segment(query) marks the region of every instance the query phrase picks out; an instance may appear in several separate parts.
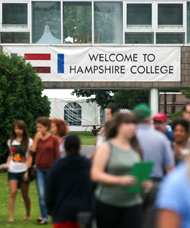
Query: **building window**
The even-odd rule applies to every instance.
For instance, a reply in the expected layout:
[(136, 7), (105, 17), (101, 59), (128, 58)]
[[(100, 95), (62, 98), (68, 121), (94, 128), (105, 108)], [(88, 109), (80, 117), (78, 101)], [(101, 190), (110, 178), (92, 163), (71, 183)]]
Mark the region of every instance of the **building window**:
[(71, 102), (73, 103), (69, 103), (65, 106), (64, 111), (64, 119), (66, 122), (68, 126), (81, 126), (82, 118), (82, 110), (81, 106), (77, 103), (75, 102)]
[(125, 43), (128, 44), (153, 44), (154, 42), (154, 37), (153, 33), (125, 33)]
[(32, 41), (33, 43), (46, 44), (60, 44), (61, 42), (61, 21), (60, 6), (60, 2), (56, 2), (50, 1), (46, 2), (36, 1), (37, 2), (32, 2)]
[(161, 28), (169, 27), (173, 28), (178, 27), (182, 27), (183, 25), (183, 4), (158, 4), (158, 27)]
[(27, 13), (28, 9), (27, 8), (27, 4), (21, 3), (3, 3), (2, 6), (2, 20), (3, 28), (12, 27), (27, 27), (28, 21), (28, 17)]
[(30, 43), (29, 34), (30, 33), (18, 32), (2, 32), (1, 35), (1, 43)]
[(92, 36), (92, 11), (91, 2), (64, 2), (64, 10), (63, 14), (64, 20), (63, 18), (64, 24), (64, 43), (90, 43), (88, 38)]
[(99, 43), (107, 43), (122, 44), (123, 42), (123, 9), (122, 2), (94, 2), (94, 32), (97, 37), (100, 33), (101, 35)]
[(156, 36), (156, 43), (159, 44), (184, 44), (184, 42), (185, 34), (183, 33), (157, 33)]
[(104, 124), (106, 119), (105, 120), (106, 113), (105, 109), (100, 108), (100, 124)]
[(148, 28), (152, 27), (152, 5), (150, 4), (127, 4), (127, 27), (130, 28), (130, 27), (134, 28), (139, 27)]

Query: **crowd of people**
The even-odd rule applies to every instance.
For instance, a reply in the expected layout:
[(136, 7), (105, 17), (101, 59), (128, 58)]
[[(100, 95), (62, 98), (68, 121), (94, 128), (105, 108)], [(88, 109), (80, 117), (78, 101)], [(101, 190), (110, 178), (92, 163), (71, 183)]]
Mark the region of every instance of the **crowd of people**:
[[(29, 170), (35, 162), (37, 188), (41, 215), (37, 219), (38, 225), (47, 225), (49, 214), (52, 219), (52, 225), (56, 228), (91, 228), (92, 217), (96, 220), (97, 228), (190, 228), (190, 171), (189, 144), (190, 130), (189, 126), (190, 120), (190, 103), (186, 103), (183, 110), (183, 117), (174, 119), (169, 126), (167, 114), (160, 112), (153, 116), (149, 106), (145, 104), (136, 105), (132, 113), (121, 112), (117, 106), (113, 105), (107, 107), (105, 124), (95, 141), (95, 151), (87, 157), (80, 155), (80, 140), (76, 135), (70, 134), (67, 124), (63, 120), (41, 117), (36, 120), (36, 126), (37, 132), (32, 140), (30, 137), (26, 125), (22, 119), (14, 122), (8, 143), (9, 155), (7, 159), (9, 188), (10, 192), (9, 201), (9, 222), (14, 222), (14, 208), (17, 191), (20, 187), (26, 210), (24, 220), (30, 220), (31, 200), (29, 196), (30, 176)], [(138, 177), (131, 174), (135, 163), (153, 162), (153, 168), (149, 180), (143, 180), (141, 184), (141, 191), (130, 194), (126, 190), (137, 185)]]

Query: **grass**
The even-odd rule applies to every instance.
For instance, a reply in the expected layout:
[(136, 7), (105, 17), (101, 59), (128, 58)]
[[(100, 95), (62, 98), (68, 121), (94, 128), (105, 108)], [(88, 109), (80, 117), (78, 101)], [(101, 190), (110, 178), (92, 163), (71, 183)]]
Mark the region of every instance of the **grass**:
[(94, 145), (94, 143), (96, 136), (93, 135), (92, 132), (88, 132), (86, 131), (87, 132), (77, 131), (73, 131), (71, 132), (70, 133), (70, 134), (74, 134), (78, 135), (81, 141), (81, 144), (84, 145)]
[[(23, 221), (23, 219), (25, 215), (25, 209), (23, 200), (21, 195), (21, 191), (20, 189), (18, 190), (16, 200), (14, 214), (14, 218), (15, 222), (13, 223), (8, 223), (8, 217), (9, 219), (8, 212), (8, 205), (9, 191), (7, 177), (7, 173), (0, 173), (0, 227), (7, 228), (33, 228), (37, 226), (37, 224), (36, 220), (40, 215), (40, 211), (39, 207), (37, 190), (35, 181), (31, 182), (30, 185), (30, 190), (29, 194), (31, 199), (31, 220), (27, 221)], [(53, 227), (50, 223), (44, 227), (48, 228)], [(50, 218), (49, 221), (51, 220)]]
[[(30, 190), (29, 194), (31, 199), (31, 220), (27, 221), (23, 221), (23, 219), (25, 215), (25, 209), (23, 200), (21, 195), (21, 191), (20, 189), (18, 190), (15, 204), (14, 217), (15, 222), (13, 223), (8, 223), (9, 216), (8, 213), (8, 208), (9, 190), (7, 178), (7, 173), (0, 173), (0, 227), (7, 228), (36, 228), (37, 224), (36, 220), (40, 215), (40, 211), (39, 207), (37, 190), (35, 181), (31, 182), (30, 185)], [(93, 136), (92, 132), (71, 132), (69, 133), (76, 134), (77, 134), (81, 140), (82, 145), (94, 145), (95, 136)], [(44, 227), (48, 228), (53, 227), (50, 223)]]

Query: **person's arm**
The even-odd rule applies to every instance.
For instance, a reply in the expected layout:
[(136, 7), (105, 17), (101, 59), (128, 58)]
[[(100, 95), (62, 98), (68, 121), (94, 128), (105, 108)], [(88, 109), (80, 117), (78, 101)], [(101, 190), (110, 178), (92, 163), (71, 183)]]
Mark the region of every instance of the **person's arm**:
[(6, 163), (8, 166), (11, 160), (12, 155), (11, 154), (11, 149), (9, 149), (9, 155), (7, 159)]
[(6, 164), (9, 165), (9, 164), (11, 160), (12, 155), (11, 150), (11, 143), (10, 138), (7, 142), (7, 145), (9, 149), (9, 154), (7, 158)]
[(31, 153), (31, 148), (33, 144), (33, 140), (31, 138), (30, 141), (31, 145), (29, 146), (30, 148), (28, 154), (28, 159), (27, 170), (24, 175), (24, 180), (27, 181), (28, 179), (28, 171), (29, 169), (32, 165), (33, 160), (33, 156), (29, 153)]
[(39, 140), (42, 136), (43, 135), (39, 132), (37, 132), (34, 138), (33, 144), (30, 149), (31, 152), (35, 153), (36, 151), (37, 145)]
[(146, 192), (147, 193), (151, 191), (149, 190), (151, 190), (153, 186), (153, 182), (151, 181), (146, 181), (142, 182), (142, 185), (141, 185), (145, 193)]
[(173, 211), (164, 209), (161, 209), (158, 213), (158, 228), (179, 228), (180, 226), (181, 218), (179, 214)]
[(119, 185), (128, 186), (132, 186), (136, 183), (136, 179), (133, 177), (129, 175), (121, 176), (112, 175), (105, 172), (105, 169), (107, 164), (109, 160), (110, 154), (110, 147), (106, 142), (104, 143), (98, 147), (97, 151), (96, 151), (91, 170), (91, 179), (96, 182), (99, 182), (107, 184)]
[(59, 146), (59, 142), (57, 138), (54, 138), (55, 142), (54, 144), (55, 148), (54, 147), (55, 153), (55, 159), (56, 161), (59, 157), (60, 159), (60, 151)]
[(172, 170), (173, 170), (175, 166), (173, 165), (166, 168), (166, 173), (168, 173)]
[(28, 161), (27, 170), (24, 175), (24, 180), (27, 181), (28, 179), (28, 171), (29, 169), (32, 165), (33, 158), (29, 152), (28, 157)]

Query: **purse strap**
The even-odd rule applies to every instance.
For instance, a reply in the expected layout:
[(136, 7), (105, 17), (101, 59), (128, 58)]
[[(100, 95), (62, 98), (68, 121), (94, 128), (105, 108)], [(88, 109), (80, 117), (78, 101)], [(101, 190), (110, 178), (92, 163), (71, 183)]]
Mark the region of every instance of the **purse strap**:
[[(36, 166), (37, 165), (40, 159), (41, 158), (44, 151), (46, 145), (44, 145), (39, 156), (38, 161), (35, 162)], [(52, 134), (49, 138), (49, 139), (52, 138)], [(48, 141), (49, 141), (49, 140), (48, 139)]]

